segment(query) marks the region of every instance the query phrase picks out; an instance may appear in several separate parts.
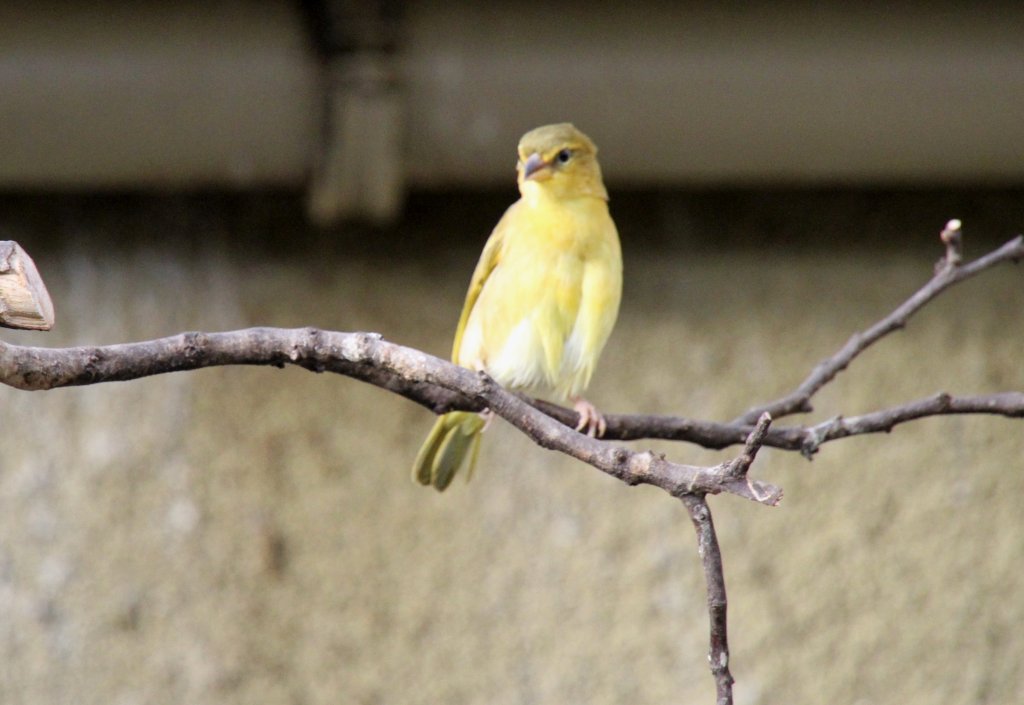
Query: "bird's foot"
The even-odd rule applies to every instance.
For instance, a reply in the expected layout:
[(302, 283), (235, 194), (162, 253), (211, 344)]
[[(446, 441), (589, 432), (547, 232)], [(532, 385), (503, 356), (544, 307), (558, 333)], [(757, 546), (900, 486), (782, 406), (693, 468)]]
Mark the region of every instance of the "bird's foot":
[(604, 417), (593, 404), (581, 397), (573, 398), (573, 407), (578, 413), (580, 418), (575, 430), (579, 432), (585, 432), (587, 436), (600, 438), (604, 436), (607, 425)]

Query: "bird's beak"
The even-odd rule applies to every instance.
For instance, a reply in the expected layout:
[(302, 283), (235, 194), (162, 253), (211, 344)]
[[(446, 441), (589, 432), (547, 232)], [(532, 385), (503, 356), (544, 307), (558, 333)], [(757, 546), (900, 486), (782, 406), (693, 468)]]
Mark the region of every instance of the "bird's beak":
[(550, 167), (550, 163), (546, 162), (539, 153), (533, 153), (523, 165), (523, 180), (529, 180), (542, 181), (551, 178), (552, 174)]

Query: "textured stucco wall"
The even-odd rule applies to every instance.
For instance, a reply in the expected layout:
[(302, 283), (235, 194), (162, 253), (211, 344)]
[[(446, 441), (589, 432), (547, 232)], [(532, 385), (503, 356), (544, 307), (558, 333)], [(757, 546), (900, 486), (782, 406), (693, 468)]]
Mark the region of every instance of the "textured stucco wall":
[[(432, 419), (418, 407), (352, 381), (295, 370), (232, 368), (45, 393), (0, 391), (0, 703), (260, 703), (612, 703), (711, 702), (703, 587), (690, 524), (682, 508), (657, 489), (633, 489), (531, 444), (499, 422), (487, 433), (478, 476), (441, 496), (409, 483), (409, 464)], [(1017, 565), (1024, 552), (1024, 437), (1019, 420), (945, 418), (827, 446), (811, 465), (792, 454), (764, 452), (754, 473), (786, 487), (783, 506), (772, 510), (730, 498), (712, 498), (725, 555), (738, 703), (1009, 703), (1024, 699), (1023, 574)], [(63, 244), (33, 248), (36, 231), (26, 225), (14, 233), (35, 257), (54, 297), (60, 324), (52, 335), (3, 333), (4, 339), (50, 345), (116, 342), (193, 329), (227, 329), (256, 324), (378, 330), (390, 339), (445, 354), (475, 252), (454, 249), (429, 260), (350, 255), (344, 244), (238, 245), (255, 222), (172, 208), (122, 217), (89, 211), (37, 221)], [(624, 309), (590, 396), (605, 409), (723, 418), (790, 388), (814, 362), (893, 306), (928, 276), (937, 251), (838, 247), (850, 233), (832, 233), (838, 245), (806, 253), (641, 251), (629, 245)], [(857, 412), (943, 389), (962, 393), (1024, 388), (1021, 271), (1007, 267), (950, 293), (847, 371), (820, 399), (818, 417)], [(678, 460), (701, 463), (723, 455), (656, 443)], [(117, 236), (146, 231), (142, 244), (123, 244)]]

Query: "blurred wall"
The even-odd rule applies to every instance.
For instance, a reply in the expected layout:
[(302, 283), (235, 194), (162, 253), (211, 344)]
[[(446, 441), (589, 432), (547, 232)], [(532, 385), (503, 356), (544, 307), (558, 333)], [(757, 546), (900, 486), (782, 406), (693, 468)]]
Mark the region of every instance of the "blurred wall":
[(526, 129), (546, 122), (572, 120), (598, 140), (612, 184), (673, 184), (856, 183), (895, 184), (1020, 182), (1024, 160), (1024, 68), (1016, 30), (1024, 23), (1024, 5), (905, 2), (868, 6), (844, 3), (755, 3), (737, 7), (647, 0), (637, 3), (370, 3), (213, 0), (206, 2), (128, 4), (106, 0), (100, 3), (5, 3), (0, 12), (0, 188), (190, 188), (201, 186), (310, 185), (310, 210), (324, 222), (357, 214), (380, 220), (396, 217), (406, 187), (505, 184), (513, 167), (511, 146)]
[(94, 2), (4, 3), (0, 8), (0, 135), (0, 188), (36, 189), (73, 188), (86, 190), (227, 185), (242, 187), (270, 183), (300, 183), (307, 170), (320, 120), (316, 63), (292, 2), (127, 2)]

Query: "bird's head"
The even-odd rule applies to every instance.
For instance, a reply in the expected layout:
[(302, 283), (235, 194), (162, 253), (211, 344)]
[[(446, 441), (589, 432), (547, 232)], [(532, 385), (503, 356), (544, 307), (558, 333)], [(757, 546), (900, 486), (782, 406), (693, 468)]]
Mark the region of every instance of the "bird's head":
[(537, 189), (559, 197), (595, 196), (607, 200), (607, 192), (603, 184), (600, 167), (596, 158), (597, 148), (589, 138), (569, 123), (559, 123), (536, 128), (525, 134), (519, 142), (517, 170), (519, 189), (525, 196), (530, 189)]

